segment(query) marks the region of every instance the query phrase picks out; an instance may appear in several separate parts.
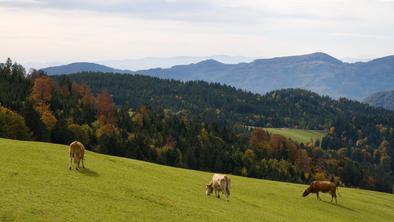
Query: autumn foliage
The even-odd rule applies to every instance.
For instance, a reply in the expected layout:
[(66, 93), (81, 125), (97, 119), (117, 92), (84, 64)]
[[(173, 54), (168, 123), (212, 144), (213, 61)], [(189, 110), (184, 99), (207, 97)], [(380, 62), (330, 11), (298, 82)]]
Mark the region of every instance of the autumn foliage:
[(49, 77), (45, 76), (40, 76), (36, 78), (35, 77), (34, 83), (31, 94), (29, 98), (30, 101), (33, 105), (37, 112), (41, 114), (41, 118), (42, 122), (46, 125), (48, 129), (52, 129), (55, 125), (57, 122), (57, 120), (50, 109), (50, 104), (52, 97), (52, 92), (55, 86), (54, 83)]
[(16, 113), (11, 110), (4, 107), (0, 106), (0, 137), (15, 139), (27, 140), (31, 139), (31, 133), (29, 129), (26, 125), (24, 120), (22, 116)]
[(116, 123), (115, 122), (115, 113), (116, 109), (111, 96), (107, 91), (104, 91), (97, 95), (95, 106), (97, 111), (97, 118), (99, 121), (101, 125), (110, 124)]
[(45, 76), (40, 76), (35, 79), (30, 98), (35, 104), (48, 104), (51, 100), (53, 87), (54, 89), (53, 83), (49, 77)]

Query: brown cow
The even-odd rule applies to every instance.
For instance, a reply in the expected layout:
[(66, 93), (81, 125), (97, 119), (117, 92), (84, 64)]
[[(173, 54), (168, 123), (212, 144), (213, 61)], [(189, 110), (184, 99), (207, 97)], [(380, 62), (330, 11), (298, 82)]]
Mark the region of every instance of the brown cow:
[(328, 192), (330, 193), (332, 198), (331, 201), (332, 202), (335, 197), (335, 201), (337, 204), (337, 199), (336, 190), (338, 189), (336, 183), (335, 183), (331, 181), (313, 181), (309, 187), (305, 190), (302, 196), (304, 197), (310, 194), (311, 193), (316, 193), (317, 199), (320, 200), (321, 200), (319, 196), (319, 192), (327, 193)]
[(231, 179), (226, 175), (218, 174), (214, 174), (210, 183), (206, 185), (206, 195), (210, 195), (214, 190), (215, 192), (215, 196), (217, 196), (217, 198), (220, 198), (220, 191), (224, 193), (225, 196), (227, 201), (230, 194), (231, 184)]
[(82, 167), (85, 168), (84, 165), (84, 158), (85, 148), (83, 144), (77, 141), (75, 141), (70, 144), (70, 161), (69, 168), (71, 171), (72, 167), (72, 160), (74, 160), (74, 162), (76, 170), (80, 169), (79, 168), (80, 161), (82, 161)]

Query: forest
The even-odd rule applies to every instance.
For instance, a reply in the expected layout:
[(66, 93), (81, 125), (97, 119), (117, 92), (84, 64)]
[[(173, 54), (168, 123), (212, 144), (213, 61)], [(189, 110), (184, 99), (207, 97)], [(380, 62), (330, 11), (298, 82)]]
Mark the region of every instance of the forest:
[[(173, 166), (207, 171), (228, 173), (251, 177), (302, 183), (308, 183), (316, 179), (328, 179), (334, 176), (340, 180), (344, 186), (357, 187), (381, 191), (390, 192), (394, 181), (394, 144), (394, 112), (374, 107), (344, 98), (336, 100), (300, 89), (283, 89), (261, 95), (237, 89), (229, 86), (198, 81), (185, 82), (159, 79), (140, 75), (127, 75), (107, 73), (82, 73), (52, 77), (33, 69), (28, 74), (22, 66), (8, 59), (5, 63), (0, 64), (0, 137), (67, 144), (74, 140), (79, 140), (91, 150), (102, 153), (138, 159)], [(279, 135), (273, 135), (259, 128), (252, 129), (246, 126), (281, 127), (327, 130), (327, 135), (323, 140), (305, 144), (296, 142)]]

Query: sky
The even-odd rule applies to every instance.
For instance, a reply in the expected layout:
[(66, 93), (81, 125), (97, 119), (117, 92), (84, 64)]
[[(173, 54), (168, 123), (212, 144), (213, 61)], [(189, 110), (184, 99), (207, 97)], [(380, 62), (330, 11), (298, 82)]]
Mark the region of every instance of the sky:
[(376, 58), (394, 54), (394, 0), (179, 0), (22, 0), (0, 0), (0, 62), (9, 57), (21, 63), (32, 62), (62, 62), (115, 60), (150, 57), (195, 56), (226, 55), (265, 58), (280, 56), (304, 54), (315, 52), (324, 52), (339, 58)]

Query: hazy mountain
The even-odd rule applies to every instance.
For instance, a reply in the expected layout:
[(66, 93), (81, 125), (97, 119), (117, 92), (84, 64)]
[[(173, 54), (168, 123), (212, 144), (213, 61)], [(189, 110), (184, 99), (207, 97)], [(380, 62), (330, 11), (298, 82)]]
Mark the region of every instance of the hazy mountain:
[(110, 67), (94, 63), (81, 62), (79, 63), (73, 63), (66, 65), (55, 66), (42, 69), (45, 72), (50, 75), (55, 75), (68, 74), (88, 71), (89, 72), (98, 72), (119, 73), (126, 73), (130, 74), (134, 72), (127, 70), (123, 70), (117, 69)]
[(363, 100), (370, 105), (377, 107), (382, 107), (389, 110), (394, 110), (394, 90), (389, 90), (391, 91), (386, 91), (375, 93), (367, 97), (367, 98)]
[(234, 64), (242, 62), (250, 62), (258, 58), (253, 57), (233, 56), (221, 55), (214, 55), (216, 56), (198, 57), (183, 56), (169, 57), (150, 57), (133, 59), (117, 60), (108, 60), (98, 61), (97, 63), (106, 65), (107, 66), (121, 68), (121, 69), (136, 70), (147, 69), (159, 67), (164, 68), (169, 68), (176, 65), (182, 65), (186, 64), (197, 63), (204, 60), (212, 59), (228, 64)]
[[(195, 80), (204, 80), (210, 82), (216, 82), (225, 84), (250, 91), (263, 94), (273, 90), (285, 88), (300, 88), (310, 90), (318, 93), (322, 95), (328, 95), (335, 98), (344, 97), (360, 100), (374, 93), (382, 91), (394, 89), (394, 56), (389, 56), (365, 62), (349, 63), (344, 62), (324, 53), (314, 53), (310, 54), (297, 56), (279, 57), (268, 59), (258, 59), (251, 62), (247, 62), (234, 64), (226, 64), (213, 59), (206, 60), (186, 65), (177, 65), (170, 68), (157, 68), (141, 70), (134, 72), (141, 74), (163, 78), (180, 80), (184, 81)], [(133, 73), (133, 71), (117, 69), (92, 63), (74, 63), (69, 65), (45, 68), (44, 71), (51, 75), (75, 73), (85, 71), (124, 73)]]
[[(228, 64), (234, 64), (242, 62), (248, 62), (255, 61), (256, 57), (233, 56), (221, 55), (214, 55), (216, 56), (197, 57), (187, 56), (165, 57), (150, 57), (140, 58), (126, 59), (108, 60), (90, 61), (93, 63), (104, 65), (110, 67), (116, 67), (117, 69), (128, 70), (137, 70), (154, 68), (158, 67), (165, 68), (169, 68), (176, 65), (181, 65), (186, 64), (197, 63), (204, 60), (212, 59)], [(52, 61), (50, 62), (27, 62), (23, 63), (24, 67), (28, 70), (32, 68), (37, 69), (42, 69), (48, 67), (63, 65), (66, 62)]]
[(276, 89), (287, 88), (301, 88), (311, 90), (320, 94), (331, 96), (335, 98), (342, 97), (346, 97), (354, 99), (361, 99), (373, 93), (394, 88), (394, 56), (390, 56), (366, 62), (349, 63), (345, 63), (329, 55), (322, 53), (315, 53), (306, 55), (284, 57), (280, 57), (269, 59), (259, 59), (249, 63), (230, 64), (226, 64), (213, 60), (208, 60), (193, 64), (187, 65), (180, 65), (165, 69), (160, 68), (136, 71), (137, 73), (164, 78), (176, 79), (185, 81), (190, 80), (205, 80), (211, 82), (217, 82), (260, 93), (265, 93)]

